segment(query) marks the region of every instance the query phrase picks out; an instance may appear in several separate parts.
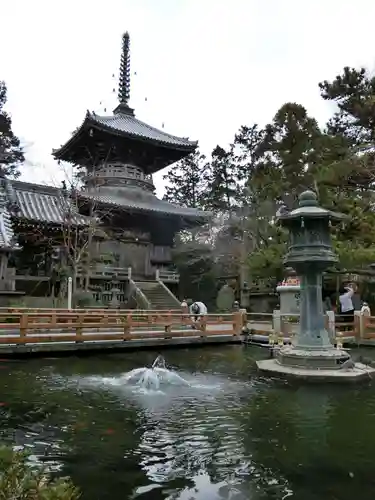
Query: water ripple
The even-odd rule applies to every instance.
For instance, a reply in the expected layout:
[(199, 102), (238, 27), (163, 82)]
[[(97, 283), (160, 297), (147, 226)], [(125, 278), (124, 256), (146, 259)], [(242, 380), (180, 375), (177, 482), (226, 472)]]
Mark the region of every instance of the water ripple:
[[(188, 385), (161, 385), (159, 390), (142, 390), (126, 382), (126, 373), (140, 366), (151, 366), (153, 354), (139, 353), (124, 356), (52, 361), (36, 361), (2, 371), (0, 418), (0, 435), (3, 440), (30, 449), (34, 463), (44, 462), (54, 470), (71, 476), (83, 490), (83, 500), (151, 499), (160, 500), (261, 500), (293, 497), (308, 500), (324, 498), (338, 498), (348, 500), (361, 493), (362, 500), (373, 499), (373, 450), (375, 446), (372, 429), (375, 412), (375, 391), (371, 388), (298, 387), (258, 378), (250, 368), (251, 350), (228, 348), (223, 349), (168, 353), (175, 366), (179, 366), (178, 375), (187, 381)], [(354, 421), (355, 432), (347, 431)]]

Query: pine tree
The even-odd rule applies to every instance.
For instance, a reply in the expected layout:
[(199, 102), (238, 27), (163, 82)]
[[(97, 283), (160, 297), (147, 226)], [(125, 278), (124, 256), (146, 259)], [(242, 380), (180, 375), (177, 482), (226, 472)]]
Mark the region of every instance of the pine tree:
[(252, 171), (255, 169), (263, 155), (263, 142), (265, 133), (265, 129), (260, 129), (258, 125), (254, 124), (253, 126), (241, 126), (239, 130), (235, 135), (234, 143), (232, 147), (235, 157), (237, 173), (238, 180), (247, 180)]
[(206, 191), (205, 189), (206, 206), (215, 212), (226, 213), (231, 214), (238, 191), (238, 180), (236, 175), (234, 158), (233, 154), (233, 150), (226, 151), (219, 146), (216, 146), (211, 155), (212, 159), (205, 173)]
[(12, 123), (11, 118), (7, 112), (3, 109), (7, 101), (7, 88), (5, 82), (0, 81), (0, 176), (3, 177), (7, 176), (16, 177), (20, 176), (19, 167), (24, 161), (24, 154), (18, 138), (14, 134), (12, 130)]
[(204, 189), (205, 187), (204, 174), (206, 167), (206, 157), (197, 150), (182, 160), (172, 167), (168, 174), (164, 175), (163, 179), (167, 181), (167, 185), (165, 191), (164, 200), (186, 207), (197, 208), (204, 208)]
[(328, 124), (328, 132), (333, 135), (343, 136), (347, 140), (349, 145), (359, 145), (369, 142), (373, 144), (375, 137), (375, 76), (370, 77), (364, 68), (357, 70), (353, 68), (345, 67), (341, 75), (339, 75), (331, 82), (326, 80), (320, 83), (319, 86), (323, 99), (334, 102), (338, 105), (338, 110)]
[(313, 179), (311, 173), (319, 159), (319, 149), (318, 145), (322, 134), (315, 119), (308, 116), (306, 109), (301, 105), (294, 103), (286, 103), (277, 112), (271, 124), (267, 125), (262, 147), (266, 158), (265, 165), (272, 170), (272, 181), (278, 189), (277, 198), (289, 204), (293, 204), (297, 198), (299, 193), (308, 188), (313, 188)]

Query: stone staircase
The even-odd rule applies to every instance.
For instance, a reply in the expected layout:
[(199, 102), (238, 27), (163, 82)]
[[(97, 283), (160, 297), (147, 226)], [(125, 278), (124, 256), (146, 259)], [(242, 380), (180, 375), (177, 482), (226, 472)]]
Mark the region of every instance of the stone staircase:
[(163, 285), (156, 281), (146, 281), (142, 282), (138, 281), (134, 283), (141, 291), (145, 296), (151, 305), (151, 309), (160, 310), (180, 309), (180, 303), (178, 299), (171, 294), (165, 289)]

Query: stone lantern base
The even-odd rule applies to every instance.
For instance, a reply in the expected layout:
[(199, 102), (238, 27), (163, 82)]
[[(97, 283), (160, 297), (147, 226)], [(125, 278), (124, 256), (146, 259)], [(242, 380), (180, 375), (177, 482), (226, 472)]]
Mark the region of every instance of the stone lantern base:
[(292, 346), (286, 346), (278, 351), (276, 360), (280, 365), (292, 367), (302, 367), (312, 369), (332, 369), (330, 370), (340, 369), (340, 366), (346, 361), (350, 359), (350, 356), (347, 351), (334, 348), (328, 349), (318, 349), (314, 350), (301, 348)]
[(279, 350), (275, 358), (271, 359), (263, 360), (257, 362), (258, 369), (265, 374), (313, 382), (353, 382), (366, 380), (370, 380), (375, 374), (375, 369), (366, 365), (359, 363), (351, 363), (350, 356), (346, 351), (334, 348), (318, 350), (306, 350), (290, 346), (285, 346)]

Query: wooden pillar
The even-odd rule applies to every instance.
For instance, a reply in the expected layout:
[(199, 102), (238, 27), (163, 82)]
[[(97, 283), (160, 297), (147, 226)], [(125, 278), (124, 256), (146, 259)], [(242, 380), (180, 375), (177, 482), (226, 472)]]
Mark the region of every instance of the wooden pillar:
[(7, 278), (8, 257), (7, 253), (1, 253), (0, 266), (0, 289), (2, 290), (6, 290), (7, 288), (6, 278)]

